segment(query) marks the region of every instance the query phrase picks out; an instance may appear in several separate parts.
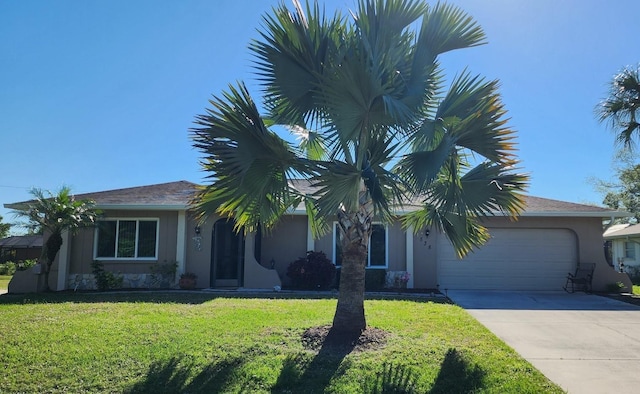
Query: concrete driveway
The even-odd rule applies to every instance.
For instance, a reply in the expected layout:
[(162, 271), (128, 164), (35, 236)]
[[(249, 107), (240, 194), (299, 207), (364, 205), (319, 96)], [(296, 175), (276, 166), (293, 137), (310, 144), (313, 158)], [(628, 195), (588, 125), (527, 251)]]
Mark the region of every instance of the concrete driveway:
[(493, 291), (449, 290), (448, 295), (455, 303), (464, 308), (481, 323), (515, 350), (549, 378), (570, 393), (636, 393), (640, 387), (640, 307), (598, 296), (581, 293)]

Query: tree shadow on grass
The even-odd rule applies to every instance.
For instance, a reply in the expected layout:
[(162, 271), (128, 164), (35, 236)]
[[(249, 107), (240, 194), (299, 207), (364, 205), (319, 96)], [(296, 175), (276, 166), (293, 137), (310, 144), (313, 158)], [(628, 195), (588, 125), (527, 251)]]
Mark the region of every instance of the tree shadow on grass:
[(454, 348), (450, 348), (447, 352), (443, 361), (438, 375), (429, 393), (434, 394), (466, 393), (477, 392), (484, 386), (484, 380), (486, 373), (478, 364), (472, 365), (465, 358), (462, 353)]
[(287, 357), (284, 362), (283, 366), (277, 381), (272, 390), (272, 393), (279, 393), (298, 392), (303, 388), (308, 393), (315, 392), (310, 388), (325, 388), (330, 385), (331, 380), (340, 376), (349, 368), (350, 363), (344, 361), (345, 357), (354, 349), (355, 345), (341, 345), (329, 344), (325, 342), (315, 356), (306, 356), (302, 354)]
[[(484, 387), (484, 378), (486, 374), (478, 365), (472, 365), (455, 349), (449, 349), (446, 354), (437, 377), (428, 393), (433, 394), (460, 394), (477, 392)], [(381, 372), (373, 379), (365, 382), (363, 393), (368, 394), (385, 394), (398, 393), (407, 394), (425, 392), (420, 390), (418, 383), (419, 375), (410, 367), (385, 363)]]
[(201, 368), (183, 358), (174, 357), (169, 360), (152, 364), (143, 380), (135, 383), (123, 392), (131, 394), (156, 393), (216, 393), (226, 391), (236, 370), (240, 368), (244, 362), (242, 358), (234, 358), (210, 364), (194, 376), (194, 371)]
[(386, 363), (384, 363), (382, 373), (376, 374), (376, 378), (365, 381), (363, 393), (368, 394), (389, 394), (393, 393), (402, 394), (416, 393), (420, 392), (416, 389), (417, 376), (413, 370), (405, 366)]

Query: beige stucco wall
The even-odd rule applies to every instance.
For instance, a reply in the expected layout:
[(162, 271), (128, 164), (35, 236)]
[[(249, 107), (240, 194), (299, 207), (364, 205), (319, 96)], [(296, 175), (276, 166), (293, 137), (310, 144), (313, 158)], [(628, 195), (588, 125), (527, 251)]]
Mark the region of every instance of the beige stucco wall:
[[(103, 212), (104, 218), (159, 218), (158, 241), (158, 255), (156, 260), (120, 260), (116, 261), (100, 259), (104, 264), (105, 270), (125, 274), (151, 273), (150, 265), (168, 263), (176, 260), (176, 249), (178, 213), (174, 211), (147, 211), (113, 210)], [(67, 274), (92, 274), (91, 264), (94, 259), (93, 252), (96, 228), (92, 228), (80, 229), (75, 236), (69, 238), (68, 244), (63, 244), (62, 248), (68, 248), (69, 256)], [(50, 275), (50, 286), (56, 290), (64, 290), (57, 287), (57, 280), (61, 253), (59, 253), (52, 267)]]
[(413, 276), (414, 282), (414, 288), (423, 289), (436, 289), (438, 281), (437, 278), (437, 232), (431, 229), (428, 237), (425, 236), (425, 229), (419, 229), (414, 233), (413, 238), (414, 268), (414, 272)]
[[(272, 258), (275, 263), (275, 268), (284, 284), (288, 284), (287, 269), (290, 263), (306, 255), (307, 249), (307, 244), (308, 222), (306, 216), (298, 215), (290, 215), (284, 217), (275, 229), (267, 234), (263, 233), (262, 240), (260, 262), (264, 267), (270, 267)], [(331, 259), (330, 255), (326, 256)]]
[[(197, 288), (206, 288), (211, 287), (211, 258), (212, 240), (213, 224), (221, 218), (217, 215), (213, 215), (205, 222), (200, 224), (188, 213), (186, 229), (187, 233), (186, 238), (186, 253), (185, 272), (193, 272), (198, 276), (197, 283)], [(200, 233), (198, 236), (195, 231), (197, 225), (200, 229)]]
[[(595, 290), (604, 290), (607, 285), (620, 281), (630, 287), (630, 282), (627, 275), (621, 274), (608, 265), (604, 257), (601, 218), (543, 217), (521, 217), (516, 222), (502, 216), (485, 219), (484, 224), (489, 228), (510, 228), (567, 229), (575, 233), (577, 240), (577, 261), (596, 263), (593, 285)], [(289, 263), (306, 254), (308, 229), (306, 216), (286, 216), (272, 233), (263, 235), (259, 263), (265, 267), (269, 267), (271, 260), (275, 260), (277, 273), (283, 282), (287, 283), (286, 270)], [(149, 217), (160, 218), (158, 261), (103, 261), (106, 270), (125, 273), (149, 273), (151, 264), (175, 261), (177, 250), (178, 213), (167, 211), (107, 211), (104, 215), (108, 218), (140, 218)], [(196, 221), (187, 213), (184, 271), (197, 273), (199, 288), (210, 287), (211, 246), (213, 225), (220, 217), (214, 216), (200, 226), (200, 236), (195, 233)], [(429, 237), (424, 237), (424, 229), (419, 229), (413, 237), (413, 251), (414, 265), (413, 280), (415, 288), (435, 288), (437, 284), (437, 241), (442, 235), (431, 229)], [(84, 229), (70, 240), (68, 274), (91, 274), (95, 229)], [(397, 220), (388, 226), (388, 270), (399, 271), (407, 269), (406, 234)], [(314, 250), (324, 252), (330, 260), (333, 255), (333, 235), (329, 233), (314, 242)], [(56, 290), (58, 268), (58, 261), (56, 261), (51, 272), (50, 285)]]

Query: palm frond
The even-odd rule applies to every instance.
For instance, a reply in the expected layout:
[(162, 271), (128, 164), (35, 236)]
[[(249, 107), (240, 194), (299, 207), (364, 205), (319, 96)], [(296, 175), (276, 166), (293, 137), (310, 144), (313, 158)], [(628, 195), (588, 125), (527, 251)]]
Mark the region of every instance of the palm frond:
[(295, 155), (288, 143), (266, 128), (245, 86), (241, 83), (239, 87), (229, 86), (229, 92), (224, 92), (222, 98), (216, 97), (209, 102), (213, 108), (207, 110), (207, 115), (198, 116), (196, 122), (200, 127), (191, 129), (194, 146), (204, 153), (203, 168), (211, 174), (207, 177), (212, 181), (196, 197), (193, 202), (194, 207), (201, 220), (213, 212), (235, 218), (238, 228), (244, 226), (247, 231), (255, 231), (260, 224), (267, 229), (276, 223), (277, 219), (294, 203), (294, 197), (289, 187), (288, 181), (294, 174), (303, 174), (310, 170), (309, 163)]
[(462, 176), (460, 184), (462, 192), (460, 204), (464, 205), (466, 211), (476, 216), (491, 216), (501, 212), (515, 218), (525, 209), (524, 200), (521, 194), (528, 185), (528, 177), (524, 174), (512, 172), (497, 164), (485, 162), (480, 164)]
[(317, 239), (331, 231), (331, 226), (329, 222), (327, 217), (320, 214), (318, 210), (316, 198), (307, 194), (303, 199), (308, 220), (311, 228), (312, 236)]
[(447, 161), (451, 158), (452, 153), (455, 149), (455, 143), (448, 135), (444, 135), (433, 149), (428, 147), (424, 150), (417, 150), (407, 154), (402, 157), (394, 168), (394, 172), (406, 181), (415, 194), (419, 194), (425, 191), (438, 175)]
[(339, 210), (346, 210), (351, 212), (358, 211), (360, 183), (362, 178), (361, 171), (354, 166), (343, 162), (333, 161), (324, 163), (316, 176), (311, 178), (311, 182), (319, 189), (314, 194), (319, 215), (326, 217), (331, 217), (336, 214)]
[(437, 3), (423, 18), (418, 40), (418, 45), (425, 45), (427, 51), (435, 56), (452, 50), (472, 47), (480, 45), (485, 43), (485, 35), (481, 27), (468, 15), (458, 7), (452, 5)]
[(325, 139), (322, 133), (299, 126), (286, 126), (296, 137), (299, 142), (299, 147), (309, 160), (326, 160), (328, 155)]
[(413, 212), (402, 217), (403, 226), (407, 227), (411, 226), (417, 229), (427, 227), (432, 227), (441, 232), (450, 240), (459, 258), (463, 257), (488, 241), (490, 236), (486, 228), (482, 226), (477, 217), (454, 211), (448, 210), (446, 206), (441, 206), (428, 204), (425, 208), (419, 211)]
[(613, 78), (610, 88), (609, 96), (596, 108), (596, 114), (601, 122), (609, 122), (611, 127), (616, 133), (616, 142), (620, 143), (626, 148), (632, 148), (634, 144), (634, 137), (637, 137), (640, 132), (640, 125), (637, 112), (640, 110), (640, 66), (635, 68), (631, 67), (625, 68)]
[(424, 205), (422, 210), (411, 213), (403, 220), (406, 225), (412, 225), (416, 228), (434, 225), (450, 239), (459, 255), (463, 256), (485, 241), (486, 230), (477, 222), (479, 218), (505, 213), (514, 218), (525, 209), (522, 193), (527, 186), (528, 177), (523, 174), (514, 173), (512, 169), (506, 168), (498, 163), (485, 162), (465, 172), (468, 166), (466, 162), (451, 156), (442, 167), (437, 179), (430, 183), (426, 192), (421, 195)]
[(455, 79), (448, 93), (438, 107), (436, 113), (436, 119), (441, 120), (443, 129), (455, 140), (455, 144), (475, 152), (492, 161), (509, 163), (512, 158), (514, 133), (511, 129), (505, 126), (508, 121), (504, 118), (506, 112), (497, 92), (498, 81), (487, 82), (478, 77), (472, 77), (465, 72)]
[(268, 108), (279, 123), (290, 124), (300, 124), (305, 118), (313, 115), (317, 110), (317, 89), (321, 82), (325, 67), (332, 63), (330, 56), (334, 53), (346, 28), (342, 17), (337, 12), (331, 20), (327, 20), (316, 2), (312, 8), (307, 4), (306, 15), (300, 4), (295, 2), (295, 13), (291, 13), (284, 4), (274, 9), (274, 13), (264, 17), (263, 29), (260, 33), (263, 40), (256, 40), (251, 43), (250, 48), (256, 56), (255, 66), (259, 79), (265, 88), (265, 100)]

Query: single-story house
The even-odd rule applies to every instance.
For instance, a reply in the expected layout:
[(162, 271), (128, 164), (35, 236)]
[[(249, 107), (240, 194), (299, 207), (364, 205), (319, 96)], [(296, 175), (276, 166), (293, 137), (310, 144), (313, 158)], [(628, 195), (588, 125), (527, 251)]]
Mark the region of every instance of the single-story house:
[(7, 261), (11, 261), (15, 262), (34, 259), (34, 260), (39, 258), (41, 254), (43, 243), (43, 235), (24, 235), (22, 236), (11, 236), (6, 238), (0, 239), (0, 263)]
[[(184, 181), (77, 195), (77, 199), (92, 199), (104, 215), (99, 226), (81, 231), (74, 236), (65, 235), (63, 246), (52, 269), (50, 283), (54, 290), (92, 288), (93, 282), (91, 263), (98, 259), (107, 271), (118, 272), (124, 276), (123, 287), (150, 287), (159, 265), (177, 263), (177, 273), (192, 272), (198, 276), (197, 288), (271, 288), (287, 283), (286, 271), (289, 264), (310, 250), (322, 251), (336, 263), (336, 230), (316, 240), (312, 237), (305, 211), (301, 208), (292, 210), (270, 234), (234, 234), (232, 221), (212, 215), (204, 224), (198, 224), (190, 214), (189, 203), (198, 185)], [(630, 286), (628, 275), (619, 273), (608, 264), (603, 253), (602, 218), (623, 217), (629, 214), (604, 208), (528, 196), (524, 213), (515, 221), (503, 215), (488, 217), (484, 221), (492, 236), (489, 242), (462, 260), (458, 259), (448, 239), (434, 229), (403, 229), (399, 221), (374, 226), (367, 269), (409, 274), (408, 288), (437, 289), (561, 290), (565, 283), (567, 274), (574, 271), (579, 263), (596, 263), (593, 285), (594, 290), (603, 289), (609, 284), (620, 281)], [(303, 192), (312, 188), (307, 180), (294, 180), (292, 186)], [(18, 209), (25, 203), (5, 204), (7, 208)]]
[(606, 229), (603, 236), (606, 242), (610, 242), (611, 256), (611, 260), (615, 268), (622, 272), (635, 273), (634, 270), (640, 270), (640, 224), (615, 224)]

